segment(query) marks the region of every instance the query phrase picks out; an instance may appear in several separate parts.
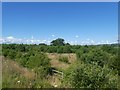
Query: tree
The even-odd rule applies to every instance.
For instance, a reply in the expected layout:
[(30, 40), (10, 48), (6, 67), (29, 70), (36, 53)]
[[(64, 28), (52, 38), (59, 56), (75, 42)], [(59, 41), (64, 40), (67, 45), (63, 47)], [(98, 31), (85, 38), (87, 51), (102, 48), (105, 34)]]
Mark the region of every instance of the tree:
[(71, 45), (68, 43), (64, 44), (67, 45)]
[(51, 45), (56, 46), (64, 46), (65, 44), (64, 39), (60, 38), (57, 39), (52, 41), (51, 44)]
[(47, 44), (43, 43), (38, 44), (41, 45), (47, 46)]

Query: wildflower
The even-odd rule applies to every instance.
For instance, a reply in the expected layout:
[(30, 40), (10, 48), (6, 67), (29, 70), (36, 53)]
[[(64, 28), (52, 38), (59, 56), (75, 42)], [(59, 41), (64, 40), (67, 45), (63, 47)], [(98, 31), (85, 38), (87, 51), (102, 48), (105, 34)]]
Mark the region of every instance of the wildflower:
[(57, 87), (56, 83), (54, 86), (55, 87)]
[(16, 81), (19, 83), (20, 83), (20, 81)]

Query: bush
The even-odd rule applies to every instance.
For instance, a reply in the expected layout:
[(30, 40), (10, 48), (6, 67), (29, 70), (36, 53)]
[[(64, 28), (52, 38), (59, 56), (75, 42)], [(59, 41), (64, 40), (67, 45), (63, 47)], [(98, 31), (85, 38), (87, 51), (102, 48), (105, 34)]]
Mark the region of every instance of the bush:
[(64, 56), (60, 56), (59, 59), (59, 61), (67, 63), (69, 63), (68, 58), (69, 57)]
[(88, 64), (83, 64), (83, 63), (81, 64), (78, 62), (72, 66), (67, 70), (65, 71), (64, 75), (64, 79), (62, 85), (63, 83), (63, 87), (81, 88), (117, 88), (118, 79), (116, 74), (115, 76), (114, 72), (113, 74), (112, 71), (106, 66), (103, 67), (103, 68), (97, 65), (97, 64), (93, 66), (94, 65)]
[(115, 71), (120, 75), (120, 68), (119, 64), (120, 66), (120, 61), (118, 55), (113, 55), (115, 56), (111, 56), (111, 57), (108, 64), (109, 68), (113, 69)]
[(37, 79), (34, 84), (33, 87), (34, 88), (52, 88), (52, 87), (48, 81), (44, 79), (45, 80)]
[(57, 53), (63, 53), (63, 46), (60, 46), (59, 48), (58, 46)]
[(65, 45), (67, 46), (64, 46), (63, 51), (63, 53), (71, 53), (72, 51), (70, 46), (69, 45)]
[(94, 49), (86, 53), (84, 53), (81, 51), (80, 51), (76, 53), (77, 55), (77, 59), (80, 60), (84, 61), (86, 63), (92, 64), (97, 63), (98, 65), (103, 66), (108, 63), (108, 61), (110, 58), (108, 53), (103, 51), (99, 49)]
[(39, 53), (41, 54), (35, 54), (34, 56), (30, 56), (28, 62), (27, 60), (26, 67), (27, 67), (31, 69), (34, 69), (37, 74), (41, 75), (42, 78), (47, 76), (49, 73), (50, 63), (50, 59), (43, 53)]

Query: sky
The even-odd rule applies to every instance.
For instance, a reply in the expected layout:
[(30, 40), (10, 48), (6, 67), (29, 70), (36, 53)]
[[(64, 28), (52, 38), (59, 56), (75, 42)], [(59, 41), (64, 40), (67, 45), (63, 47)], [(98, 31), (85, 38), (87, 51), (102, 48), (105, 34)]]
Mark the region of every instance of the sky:
[(32, 2), (5, 2), (3, 3), (2, 4), (2, 37), (0, 40), (0, 42), (7, 43), (34, 43), (38, 44), (39, 43), (43, 43), (50, 44), (51, 41), (58, 38), (62, 38), (67, 42), (71, 44), (100, 44), (105, 43), (107, 44), (112, 43), (116, 43), (116, 42), (118, 38), (118, 3), (116, 2), (65, 2), (36, 2), (38, 3)]

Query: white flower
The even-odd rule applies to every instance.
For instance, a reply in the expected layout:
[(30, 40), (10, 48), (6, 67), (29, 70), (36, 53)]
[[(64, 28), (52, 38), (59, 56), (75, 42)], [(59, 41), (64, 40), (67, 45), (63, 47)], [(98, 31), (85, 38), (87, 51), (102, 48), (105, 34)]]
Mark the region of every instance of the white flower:
[(19, 83), (20, 83), (20, 81), (16, 81)]
[(57, 87), (57, 85), (54, 85), (54, 87)]

